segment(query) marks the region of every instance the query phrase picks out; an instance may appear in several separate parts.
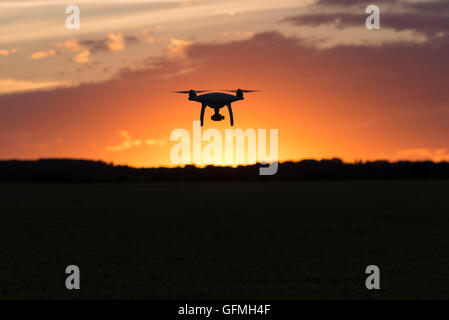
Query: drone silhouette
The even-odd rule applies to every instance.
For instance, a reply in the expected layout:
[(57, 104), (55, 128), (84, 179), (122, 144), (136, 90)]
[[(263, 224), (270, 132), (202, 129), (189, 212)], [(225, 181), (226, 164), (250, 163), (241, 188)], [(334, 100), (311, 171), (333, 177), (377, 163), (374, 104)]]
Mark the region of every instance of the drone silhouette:
[(222, 90), (222, 91), (235, 93), (235, 95), (219, 92), (214, 92), (198, 95), (198, 93), (208, 92), (211, 90), (200, 90), (178, 91), (174, 91), (173, 93), (189, 94), (188, 100), (198, 102), (202, 104), (201, 112), (200, 117), (201, 126), (203, 126), (204, 120), (204, 115), (206, 107), (214, 108), (215, 112), (211, 117), (211, 120), (216, 121), (221, 121), (225, 119), (225, 117), (219, 113), (219, 110), (225, 106), (227, 106), (229, 111), (230, 119), (230, 123), (232, 127), (234, 125), (234, 121), (232, 109), (231, 104), (237, 101), (244, 100), (244, 93), (255, 92), (260, 92), (257, 90), (248, 90), (239, 89), (235, 90)]

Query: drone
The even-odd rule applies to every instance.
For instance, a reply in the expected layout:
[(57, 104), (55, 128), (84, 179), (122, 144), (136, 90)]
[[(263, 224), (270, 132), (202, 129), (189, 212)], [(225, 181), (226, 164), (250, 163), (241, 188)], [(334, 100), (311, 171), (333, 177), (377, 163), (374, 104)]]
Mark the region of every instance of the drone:
[(200, 90), (178, 91), (174, 91), (173, 93), (189, 94), (188, 100), (198, 102), (202, 104), (201, 112), (200, 117), (201, 126), (203, 126), (204, 120), (204, 115), (206, 107), (214, 108), (215, 113), (211, 116), (211, 120), (216, 121), (221, 121), (225, 119), (225, 117), (219, 113), (219, 110), (225, 106), (227, 106), (229, 111), (230, 119), (230, 123), (232, 127), (234, 124), (233, 111), (232, 113), (231, 103), (242, 100), (244, 100), (244, 93), (259, 92), (258, 90), (248, 90), (238, 89), (236, 90), (221, 90), (227, 92), (235, 93), (235, 95), (219, 92), (212, 92), (200, 95), (197, 94), (211, 91), (209, 90)]

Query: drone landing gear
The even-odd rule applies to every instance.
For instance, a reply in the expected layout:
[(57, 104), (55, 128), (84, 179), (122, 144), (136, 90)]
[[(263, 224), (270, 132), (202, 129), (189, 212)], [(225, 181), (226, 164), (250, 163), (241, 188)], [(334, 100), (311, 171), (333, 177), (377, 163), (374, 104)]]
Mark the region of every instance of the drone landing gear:
[(232, 127), (234, 124), (233, 114), (232, 110), (231, 103), (230, 103), (227, 105), (230, 117), (230, 123)]
[[(215, 112), (214, 115), (211, 116), (211, 120), (216, 121), (221, 121), (225, 119), (225, 116), (221, 115), (219, 112), (220, 108), (214, 108)], [(200, 119), (201, 127), (203, 126), (204, 122), (204, 116), (205, 110), (207, 106), (206, 104), (203, 104), (201, 110)], [(232, 111), (231, 105), (230, 103), (227, 105), (230, 116), (230, 123), (232, 127), (234, 124), (233, 114)]]

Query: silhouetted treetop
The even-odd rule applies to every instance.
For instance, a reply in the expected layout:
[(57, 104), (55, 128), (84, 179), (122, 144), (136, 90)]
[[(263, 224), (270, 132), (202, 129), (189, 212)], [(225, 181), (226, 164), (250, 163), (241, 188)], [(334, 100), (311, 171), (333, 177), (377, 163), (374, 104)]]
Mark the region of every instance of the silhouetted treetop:
[(22, 161), (16, 160), (0, 161), (0, 181), (59, 181), (63, 182), (102, 181), (218, 181), (233, 180), (237, 181), (302, 180), (342, 180), (365, 179), (449, 179), (449, 163), (445, 162), (436, 163), (429, 161), (417, 162), (403, 161), (399, 162), (377, 161), (350, 163), (344, 163), (341, 159), (318, 160), (304, 160), (297, 162), (285, 162), (280, 164), (277, 174), (273, 176), (259, 176), (259, 165), (240, 166), (235, 168), (210, 166), (199, 168), (191, 165), (175, 168), (135, 168), (127, 166), (117, 166), (100, 161), (63, 159), (43, 159), (34, 161)]

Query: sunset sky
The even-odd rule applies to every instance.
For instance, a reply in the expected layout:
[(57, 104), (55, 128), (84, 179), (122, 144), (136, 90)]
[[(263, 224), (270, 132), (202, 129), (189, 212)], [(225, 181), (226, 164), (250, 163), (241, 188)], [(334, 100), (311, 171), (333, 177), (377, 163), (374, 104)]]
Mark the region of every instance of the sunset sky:
[[(338, 157), (346, 161), (384, 159), (393, 160), (449, 160), (449, 1), (375, 0), (205, 0), (198, 1), (117, 0), (1, 0), (0, 5), (0, 159), (76, 158), (91, 159), (135, 166), (170, 166), (171, 131), (180, 127), (192, 131), (192, 120), (199, 120), (200, 104), (187, 101), (187, 96), (170, 93), (175, 90), (202, 89), (258, 89), (262, 92), (246, 94), (246, 100), (233, 104), (235, 128), (279, 129), (279, 157), (281, 161)], [(67, 30), (65, 9), (68, 4), (77, 4), (82, 12), (80, 30)], [(379, 5), (381, 30), (367, 30), (365, 8), (371, 4)], [(211, 122), (212, 109), (207, 109), (204, 128), (229, 128), (227, 109), (222, 111), (226, 121)]]

